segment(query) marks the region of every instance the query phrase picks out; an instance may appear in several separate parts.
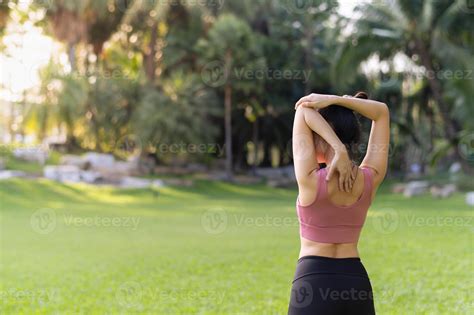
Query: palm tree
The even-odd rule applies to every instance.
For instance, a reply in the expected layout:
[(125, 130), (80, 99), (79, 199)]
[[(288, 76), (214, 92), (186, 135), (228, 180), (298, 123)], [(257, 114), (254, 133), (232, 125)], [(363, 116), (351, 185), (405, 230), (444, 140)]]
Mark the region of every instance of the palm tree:
[(67, 45), (69, 61), (73, 71), (76, 66), (76, 44), (83, 43), (92, 45), (94, 53), (99, 57), (104, 44), (117, 29), (126, 11), (128, 1), (96, 0), (75, 1), (71, 0), (55, 0), (55, 1), (42, 4), (46, 11), (46, 16), (50, 24), (50, 30), (56, 39)]
[(226, 172), (228, 180), (232, 180), (233, 176), (232, 125), (232, 114), (233, 94), (238, 91), (248, 94), (251, 91), (259, 88), (262, 82), (258, 83), (254, 80), (250, 80), (238, 76), (237, 72), (243, 73), (257, 69), (261, 69), (265, 68), (265, 61), (261, 54), (261, 49), (249, 25), (244, 21), (231, 14), (223, 14), (218, 18), (208, 34), (208, 38), (199, 41), (197, 47), (201, 53), (203, 61), (207, 64), (203, 68), (203, 81), (212, 87), (222, 89), (224, 94), (225, 145), (226, 161)]
[[(431, 96), (435, 101), (440, 116), (444, 125), (445, 135), (451, 145), (456, 145), (458, 140), (461, 127), (460, 121), (451, 115), (453, 108), (448, 101), (446, 85), (451, 81), (447, 78), (440, 78), (444, 70), (469, 69), (474, 60), (467, 43), (467, 38), (472, 38), (467, 28), (463, 29), (457, 25), (461, 21), (468, 21), (470, 17), (465, 9), (465, 0), (449, 1), (445, 0), (433, 1), (426, 0), (420, 1), (397, 0), (386, 2), (376, 2), (360, 5), (355, 10), (362, 16), (352, 24), (353, 33), (340, 48), (332, 69), (333, 81), (347, 85), (355, 78), (356, 68), (370, 56), (375, 53), (379, 55), (381, 59), (390, 60), (396, 54), (402, 52), (419, 65), (425, 68), (426, 74), (426, 80)], [(473, 88), (464, 87), (464, 96)], [(452, 28), (458, 28), (453, 33)]]

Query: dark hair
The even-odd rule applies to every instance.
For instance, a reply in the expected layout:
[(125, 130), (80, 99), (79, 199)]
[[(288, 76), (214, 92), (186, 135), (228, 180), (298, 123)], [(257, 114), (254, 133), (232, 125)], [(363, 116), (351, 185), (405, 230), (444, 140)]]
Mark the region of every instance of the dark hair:
[[(347, 108), (337, 105), (331, 105), (318, 111), (322, 116), (332, 127), (338, 137), (347, 148), (350, 158), (354, 160), (357, 158), (357, 146), (359, 143), (361, 136), (360, 122), (355, 112)], [(368, 95), (364, 92), (359, 92), (353, 97), (364, 99), (368, 99)]]

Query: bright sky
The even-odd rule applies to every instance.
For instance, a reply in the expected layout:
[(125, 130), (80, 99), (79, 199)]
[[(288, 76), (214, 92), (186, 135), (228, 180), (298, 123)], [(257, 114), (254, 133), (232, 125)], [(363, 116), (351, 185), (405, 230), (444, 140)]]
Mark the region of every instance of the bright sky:
[(370, 0), (339, 0), (339, 12), (343, 15), (347, 17), (351, 17), (353, 13), (353, 11), (356, 5), (364, 3), (370, 2)]
[[(0, 54), (0, 100), (15, 101), (19, 99), (24, 91), (33, 87), (38, 86), (39, 81), (38, 74), (38, 70), (48, 62), (53, 52), (60, 49), (60, 45), (54, 42), (51, 38), (44, 35), (41, 28), (35, 27), (31, 21), (24, 23), (19, 23), (19, 18), (13, 11), (5, 37), (4, 35), (3, 41), (6, 47), (6, 51)], [(38, 17), (32, 16), (33, 20)], [(20, 5), (25, 4), (20, 1)]]

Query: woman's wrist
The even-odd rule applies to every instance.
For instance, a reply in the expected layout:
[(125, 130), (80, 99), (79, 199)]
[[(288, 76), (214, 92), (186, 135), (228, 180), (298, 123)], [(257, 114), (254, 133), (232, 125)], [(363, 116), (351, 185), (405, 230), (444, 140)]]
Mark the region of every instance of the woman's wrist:
[(340, 155), (349, 155), (347, 149), (345, 145), (341, 142), (341, 143), (334, 146), (333, 147), (334, 152), (335, 150), (335, 154)]

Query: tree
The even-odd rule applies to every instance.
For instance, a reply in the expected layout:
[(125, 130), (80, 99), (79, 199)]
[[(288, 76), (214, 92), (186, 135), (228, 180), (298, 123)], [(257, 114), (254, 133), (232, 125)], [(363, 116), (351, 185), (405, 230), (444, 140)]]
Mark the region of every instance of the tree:
[(49, 23), (49, 29), (56, 39), (63, 43), (67, 46), (68, 52), (69, 62), (73, 71), (76, 67), (76, 46), (80, 43), (90, 44), (99, 59), (104, 44), (117, 29), (125, 12), (129, 2), (125, 0), (112, 1), (114, 0), (89, 0), (83, 1), (63, 0), (45, 1), (33, 1), (37, 6), (46, 10), (46, 16)]
[[(472, 20), (464, 9), (464, 0), (452, 1), (417, 1), (400, 0), (386, 3), (377, 2), (360, 5), (357, 10), (362, 16), (354, 22), (352, 27), (355, 31), (342, 45), (334, 63), (333, 74), (333, 82), (347, 86), (355, 77), (358, 66), (370, 56), (377, 53), (382, 60), (389, 60), (398, 53), (402, 53), (424, 68), (426, 74), (425, 79), (444, 126), (445, 135), (451, 146), (455, 146), (459, 138), (461, 123), (452, 113), (454, 107), (449, 103), (448, 85), (455, 83), (448, 78), (440, 78), (440, 74), (447, 70), (467, 69), (473, 61), (473, 56), (469, 52), (473, 41), (472, 34), (456, 25), (460, 22), (470, 24), (472, 30), (472, 22), (466, 22)], [(470, 83), (466, 84), (464, 94), (470, 93), (472, 89), (472, 79)], [(449, 32), (449, 28), (456, 28), (457, 32)]]
[[(218, 152), (203, 152), (201, 144), (211, 143), (218, 131), (216, 127), (209, 123), (209, 117), (220, 114), (216, 97), (212, 90), (205, 86), (197, 75), (179, 71), (174, 73), (168, 78), (164, 79), (159, 89), (147, 85), (142, 88), (140, 103), (134, 114), (133, 129), (142, 141), (143, 148), (151, 151), (163, 162), (175, 162), (180, 158), (194, 155), (200, 158), (204, 155), (212, 154)], [(213, 149), (206, 146), (206, 149)]]
[(204, 81), (211, 86), (216, 88), (223, 89), (224, 95), (224, 102), (226, 168), (226, 173), (229, 180), (233, 179), (232, 134), (232, 97), (235, 92), (240, 92), (247, 93), (259, 87), (255, 79), (244, 77), (249, 74), (252, 76), (257, 69), (265, 70), (265, 61), (256, 38), (248, 24), (231, 14), (225, 14), (220, 16), (209, 31), (206, 39), (203, 39), (198, 42), (197, 48), (201, 55), (204, 66), (202, 72)]

